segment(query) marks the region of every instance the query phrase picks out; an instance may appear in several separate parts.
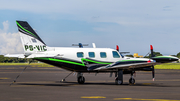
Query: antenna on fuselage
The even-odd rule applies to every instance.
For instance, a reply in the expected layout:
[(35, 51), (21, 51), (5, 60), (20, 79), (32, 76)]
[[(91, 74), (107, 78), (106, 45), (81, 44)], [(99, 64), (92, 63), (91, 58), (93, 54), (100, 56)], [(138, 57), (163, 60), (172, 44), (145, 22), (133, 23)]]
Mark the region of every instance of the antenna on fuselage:
[(95, 47), (96, 49), (96, 47), (95, 43), (92, 43), (94, 49)]
[(83, 46), (88, 46), (88, 44), (84, 44), (81, 43), (77, 44), (72, 44), (72, 46), (79, 46), (79, 48), (83, 48)]

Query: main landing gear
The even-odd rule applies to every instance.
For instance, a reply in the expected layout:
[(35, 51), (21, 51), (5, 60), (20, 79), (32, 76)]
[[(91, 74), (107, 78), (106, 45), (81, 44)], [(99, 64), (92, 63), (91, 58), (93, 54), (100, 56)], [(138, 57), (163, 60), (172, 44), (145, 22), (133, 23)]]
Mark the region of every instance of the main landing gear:
[(122, 70), (118, 70), (118, 71), (115, 76), (116, 76), (115, 83), (115, 84), (120, 85), (124, 84), (123, 83), (123, 71)]
[[(84, 84), (85, 82), (85, 78), (84, 78), (82, 73), (80, 72), (78, 72), (77, 75), (77, 80), (79, 84)], [(65, 79), (71, 75), (74, 71), (72, 72), (65, 77), (65, 78), (61, 80), (61, 82), (65, 82)]]
[[(118, 71), (115, 76), (116, 77), (115, 82), (115, 84), (120, 85), (124, 84), (123, 83), (123, 71), (122, 70), (118, 70)], [(135, 80), (133, 75), (134, 73), (134, 71), (132, 71), (131, 74), (131, 78), (129, 80), (129, 84), (135, 84)]]
[(78, 72), (77, 76), (77, 80), (79, 84), (84, 84), (85, 82), (85, 78), (84, 78), (82, 73), (80, 72)]

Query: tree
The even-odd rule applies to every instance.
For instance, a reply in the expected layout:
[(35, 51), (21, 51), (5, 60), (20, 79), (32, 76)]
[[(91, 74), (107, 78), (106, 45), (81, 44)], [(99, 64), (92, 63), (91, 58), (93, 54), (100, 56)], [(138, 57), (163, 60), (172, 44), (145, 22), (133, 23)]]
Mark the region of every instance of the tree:
[[(159, 52), (153, 52), (153, 55), (156, 56), (164, 56)], [(149, 57), (151, 57), (151, 54), (149, 54)]]
[(180, 51), (179, 54), (178, 52), (176, 56), (179, 58), (180, 58)]
[(124, 55), (128, 57), (133, 57), (133, 55)]
[(0, 55), (0, 63), (3, 63), (4, 61), (4, 56), (2, 55)]

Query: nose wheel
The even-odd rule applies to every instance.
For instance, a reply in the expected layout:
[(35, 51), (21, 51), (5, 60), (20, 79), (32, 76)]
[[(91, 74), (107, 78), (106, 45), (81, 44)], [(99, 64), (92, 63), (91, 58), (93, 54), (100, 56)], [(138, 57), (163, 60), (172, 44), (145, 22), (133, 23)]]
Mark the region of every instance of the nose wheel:
[(82, 73), (80, 72), (78, 72), (77, 76), (77, 80), (79, 84), (84, 84), (85, 82), (85, 78), (84, 78)]
[(134, 78), (130, 78), (129, 80), (129, 84), (135, 84), (135, 79)]
[(134, 70), (131, 74), (131, 78), (129, 80), (129, 84), (135, 84), (135, 80), (133, 74), (135, 73)]
[(78, 79), (78, 83), (80, 84), (84, 84), (85, 82), (85, 78), (83, 76), (79, 76)]

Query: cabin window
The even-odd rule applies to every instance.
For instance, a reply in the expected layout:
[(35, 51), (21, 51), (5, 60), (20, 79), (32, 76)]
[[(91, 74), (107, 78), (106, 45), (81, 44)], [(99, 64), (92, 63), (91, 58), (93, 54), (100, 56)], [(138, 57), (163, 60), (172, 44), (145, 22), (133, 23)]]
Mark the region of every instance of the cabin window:
[(95, 53), (94, 52), (90, 52), (88, 53), (90, 58), (95, 58)]
[(102, 58), (106, 58), (107, 56), (106, 57), (106, 52), (100, 52), (100, 57)]
[(79, 58), (83, 58), (84, 57), (84, 53), (82, 52), (77, 52), (77, 57)]
[(120, 58), (120, 57), (117, 51), (112, 51), (113, 57), (116, 58)]

